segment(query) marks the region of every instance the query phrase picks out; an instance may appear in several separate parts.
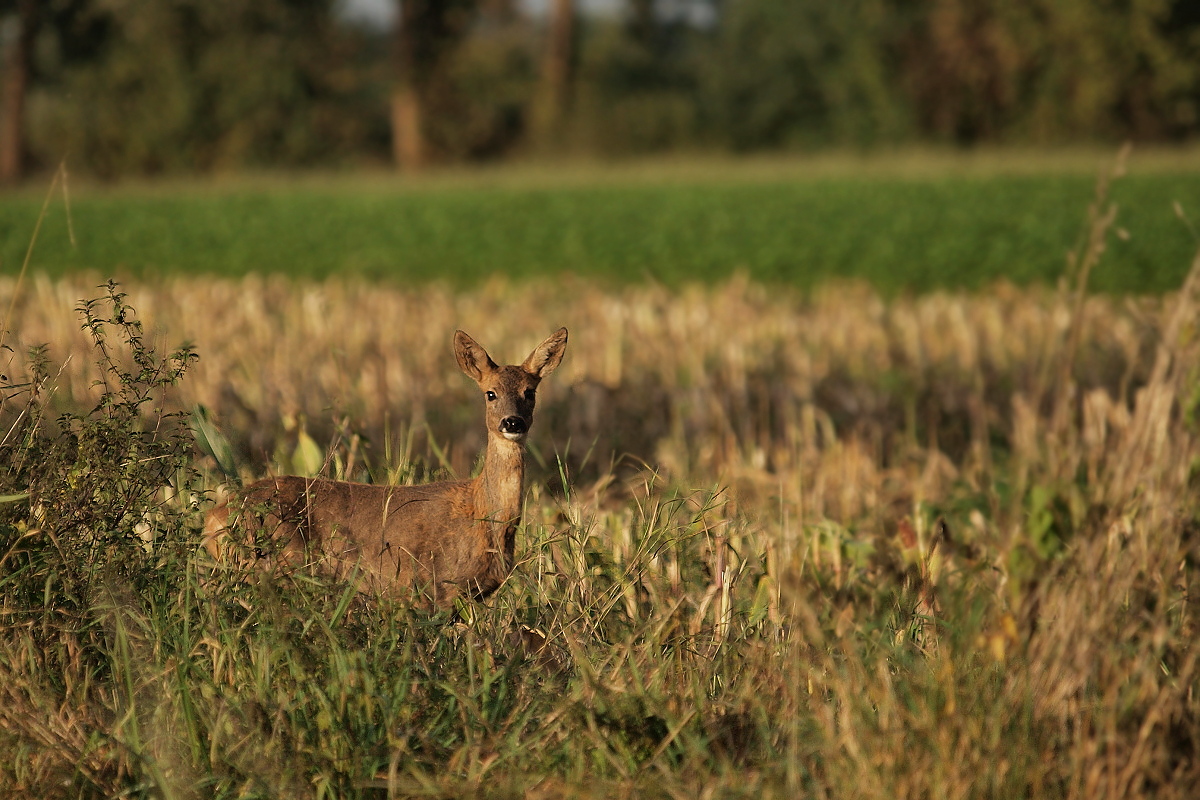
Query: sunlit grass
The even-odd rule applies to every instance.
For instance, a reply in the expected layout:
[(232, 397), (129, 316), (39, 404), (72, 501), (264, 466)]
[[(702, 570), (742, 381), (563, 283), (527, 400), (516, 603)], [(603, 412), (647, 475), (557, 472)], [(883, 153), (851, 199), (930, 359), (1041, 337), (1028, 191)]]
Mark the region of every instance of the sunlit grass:
[[(267, 583), (217, 569), (188, 547), (147, 551), (159, 564), (141, 584), (100, 583), (106, 601), (74, 618), (11, 605), (0, 653), (5, 787), (51, 797), (117, 793), (218, 796), (857, 796), (1184, 797), (1197, 779), (1195, 590), (1197, 429), (1196, 285), (1164, 298), (1118, 300), (1012, 287), (888, 300), (861, 286), (829, 287), (808, 297), (739, 280), (711, 287), (606, 289), (580, 280), (549, 285), (499, 282), (468, 292), (433, 286), (401, 290), (351, 282), (171, 280), (129, 286), (129, 300), (165, 343), (192, 337), (202, 358), (173, 396), (182, 409), (200, 401), (232, 441), (244, 475), (259, 475), (294, 449), (301, 431), (329, 449), (331, 473), (370, 480), (470, 469), (483, 440), (477, 400), (454, 368), (448, 336), (464, 327), (501, 358), (526, 351), (559, 323), (572, 327), (572, 346), (559, 373), (543, 387), (533, 434), (535, 463), (515, 572), (494, 597), (454, 624), (302, 574)], [(18, 304), (20, 340), (53, 342), (52, 403), (88, 407), (97, 393), (72, 307), (88, 283), (34, 279)], [(194, 543), (203, 506), (179, 492), (164, 498), (161, 542)], [(552, 651), (544, 662), (526, 661), (510, 637), (516, 623), (545, 632)], [(61, 623), (51, 640), (15, 622), (32, 618)], [(213, 461), (196, 457), (203, 487), (223, 480)], [(5, 522), (53, 531), (53, 514)]]

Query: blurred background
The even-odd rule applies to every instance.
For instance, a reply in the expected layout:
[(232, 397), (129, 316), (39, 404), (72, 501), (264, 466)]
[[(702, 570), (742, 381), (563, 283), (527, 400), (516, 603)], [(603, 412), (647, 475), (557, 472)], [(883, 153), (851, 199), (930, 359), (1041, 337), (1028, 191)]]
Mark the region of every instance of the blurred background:
[(847, 0), (347, 0), (4, 0), (0, 5), (3, 78), (0, 114), (0, 178), (9, 183), (52, 169), (67, 155), (73, 172), (105, 178), (304, 168), (420, 168), (437, 165), (567, 156), (597, 158), (664, 153), (731, 153), (883, 148), (918, 144), (1027, 146), (1192, 141), (1200, 113), (1200, 6), (1192, 0)]

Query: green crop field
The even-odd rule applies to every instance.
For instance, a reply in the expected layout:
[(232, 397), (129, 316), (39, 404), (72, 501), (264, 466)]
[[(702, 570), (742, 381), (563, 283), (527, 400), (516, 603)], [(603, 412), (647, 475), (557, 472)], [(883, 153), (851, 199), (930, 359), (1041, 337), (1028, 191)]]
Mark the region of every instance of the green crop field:
[[(439, 279), (463, 285), (497, 274), (521, 279), (566, 273), (618, 283), (649, 280), (675, 285), (685, 281), (717, 282), (741, 271), (756, 280), (807, 288), (831, 278), (864, 280), (886, 293), (947, 287), (979, 288), (999, 280), (1054, 283), (1081, 233), (1097, 170), (1039, 162), (1026, 169), (969, 169), (952, 160), (913, 170), (845, 166), (822, 169), (820, 161), (665, 169), (647, 175), (635, 170), (568, 169), (565, 176), (538, 174), (433, 177), (411, 180), (354, 177), (76, 190), (68, 207), (59, 199), (50, 207), (32, 267), (58, 276), (86, 269), (102, 275), (144, 276), (205, 273), (224, 277), (264, 271), (308, 278), (350, 274), (407, 283)], [(1121, 210), (1106, 267), (1093, 275), (1092, 289), (1111, 292), (1159, 292), (1179, 286), (1196, 238), (1176, 212), (1176, 205), (1195, 216), (1200, 210), (1200, 172), (1191, 156), (1181, 156), (1178, 170), (1162, 159), (1117, 181), (1111, 191)], [(42, 200), (27, 194), (0, 198), (0, 270), (11, 274), (20, 268)]]

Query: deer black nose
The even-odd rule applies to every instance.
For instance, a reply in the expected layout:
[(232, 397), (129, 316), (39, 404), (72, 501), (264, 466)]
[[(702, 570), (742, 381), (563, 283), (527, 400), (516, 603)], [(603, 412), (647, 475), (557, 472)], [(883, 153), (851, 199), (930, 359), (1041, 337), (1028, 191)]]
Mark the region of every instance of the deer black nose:
[(517, 416), (511, 416), (502, 419), (499, 426), (501, 433), (523, 434), (527, 432), (528, 428), (528, 424), (524, 418)]

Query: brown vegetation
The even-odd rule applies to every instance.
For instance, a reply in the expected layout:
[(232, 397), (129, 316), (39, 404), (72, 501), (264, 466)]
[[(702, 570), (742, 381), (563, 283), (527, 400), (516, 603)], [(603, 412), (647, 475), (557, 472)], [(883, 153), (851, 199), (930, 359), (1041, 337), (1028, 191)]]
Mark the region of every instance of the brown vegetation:
[[(480, 790), (544, 797), (627, 793), (882, 796), (1187, 797), (1200, 780), (1195, 568), (1200, 555), (1198, 267), (1180, 293), (1164, 298), (1116, 298), (1000, 285), (980, 295), (945, 293), (886, 300), (859, 286), (828, 287), (809, 296), (735, 280), (718, 287), (604, 289), (577, 280), (525, 286), (498, 281), (473, 291), (254, 278), (234, 282), (177, 279), (129, 287), (129, 301), (169, 342), (191, 337), (202, 357), (178, 395), (182, 404), (202, 403), (236, 446), (243, 474), (293, 466), (308, 440), (329, 443), (316, 468), (331, 476), (408, 483), (431, 471), (467, 475), (482, 439), (470, 383), (446, 369), (448, 332), (464, 326), (499, 352), (525, 351), (557, 320), (570, 320), (573, 352), (540, 398), (533, 481), (514, 572), (472, 624), (485, 640), (500, 642), (514, 620), (538, 627), (572, 667), (562, 679), (505, 669), (503, 650), (487, 657), (445, 635), (376, 652), (368, 647), (310, 674), (299, 656), (281, 657), (272, 683), (238, 637), (218, 627), (184, 659), (212, 680), (182, 707), (153, 629), (131, 644), (162, 672), (138, 677), (140, 711), (179, 725), (178, 741), (156, 741), (181, 783), (198, 762), (231, 787), (338, 785), (465, 796)], [(24, 749), (6, 779), (36, 786), (115, 756), (83, 746), (89, 731), (129, 725), (134, 714), (104, 716), (83, 679), (57, 694), (26, 672), (20, 682), (7, 644), (1, 738)], [(22, 292), (12, 328), (24, 343), (51, 342), (61, 402), (86, 404), (95, 390), (73, 308), (90, 283), (33, 279)], [(313, 686), (343, 704), (329, 712)], [(383, 763), (364, 783), (356, 768)], [(104, 747), (133, 748), (127, 739), (104, 739)], [(476, 687), (505, 685), (501, 697)]]

